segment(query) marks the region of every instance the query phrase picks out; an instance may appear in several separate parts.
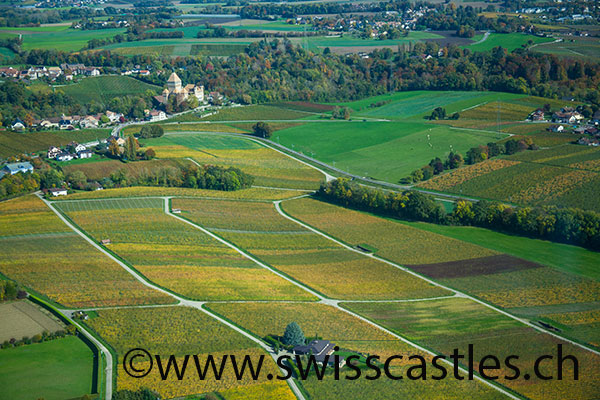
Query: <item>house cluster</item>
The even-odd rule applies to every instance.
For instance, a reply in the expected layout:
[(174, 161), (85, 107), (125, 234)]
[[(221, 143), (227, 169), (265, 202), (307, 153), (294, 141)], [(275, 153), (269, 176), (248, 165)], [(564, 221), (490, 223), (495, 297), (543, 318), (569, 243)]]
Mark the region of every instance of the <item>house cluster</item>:
[(6, 175), (14, 175), (18, 173), (22, 173), (33, 172), (34, 169), (30, 162), (18, 162), (14, 163), (10, 163), (3, 166), (0, 170), (0, 179)]
[(70, 161), (76, 158), (82, 159), (86, 158), (90, 158), (93, 156), (93, 152), (84, 145), (80, 144), (76, 142), (70, 142), (64, 150), (60, 148), (55, 146), (51, 146), (47, 152), (47, 159), (54, 159), (58, 161)]
[(51, 67), (41, 66), (34, 66), (21, 70), (10, 67), (6, 67), (0, 68), (0, 77), (12, 78), (21, 80), (25, 79), (30, 80), (34, 80), (45, 77), (51, 80), (55, 80), (63, 74), (66, 80), (72, 80), (75, 75), (96, 76), (100, 75), (100, 69), (93, 67), (86, 67), (82, 64), (61, 64), (60, 68), (56, 66)]
[(565, 107), (558, 111), (552, 114), (552, 122), (559, 123), (571, 124), (575, 124), (579, 123), (584, 119), (583, 115), (576, 111), (571, 107)]
[[(292, 348), (293, 355), (301, 355), (314, 356), (316, 362), (321, 365), (327, 364), (332, 366), (335, 362), (335, 357), (333, 356), (335, 345), (328, 340), (314, 340), (306, 345), (298, 345)], [(339, 366), (341, 367), (345, 365), (345, 359), (340, 356), (339, 359)]]
[(161, 105), (167, 104), (170, 98), (175, 97), (177, 104), (179, 104), (186, 100), (191, 96), (195, 96), (201, 104), (204, 100), (204, 87), (199, 85), (189, 84), (183, 86), (181, 80), (177, 74), (173, 72), (167, 80), (167, 87), (163, 90), (162, 95), (154, 96), (154, 99)]
[[(72, 115), (74, 116), (68, 116), (54, 117), (42, 119), (34, 119), (29, 127), (33, 128), (48, 129), (70, 130), (90, 128), (98, 128), (102, 122), (103, 125), (108, 125), (125, 122), (123, 114), (110, 111), (106, 111), (104, 114), (100, 114), (84, 116)], [(11, 130), (18, 131), (24, 130), (27, 126), (25, 122), (18, 118), (11, 124)]]

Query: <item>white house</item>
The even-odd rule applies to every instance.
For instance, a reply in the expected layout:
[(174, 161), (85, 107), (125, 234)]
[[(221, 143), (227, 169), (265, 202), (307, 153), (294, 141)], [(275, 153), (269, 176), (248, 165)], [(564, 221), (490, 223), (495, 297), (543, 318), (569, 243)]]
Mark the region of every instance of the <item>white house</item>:
[(25, 123), (19, 119), (17, 118), (10, 127), (14, 130), (23, 130), (25, 127)]
[(88, 149), (85, 149), (77, 152), (77, 157), (81, 159), (86, 158), (90, 158), (93, 156), (93, 152), (92, 151)]
[(73, 155), (67, 152), (62, 152), (56, 156), (56, 160), (59, 161), (69, 161), (73, 159)]
[(166, 113), (160, 110), (151, 110), (149, 113), (150, 121), (161, 121), (167, 119)]
[(110, 111), (106, 111), (105, 115), (106, 115), (107, 118), (109, 118), (110, 122), (113, 123), (118, 121), (122, 115), (122, 114)]
[(56, 158), (61, 152), (62, 152), (60, 148), (53, 146), (51, 146), (48, 151), (47, 154), (47, 158), (52, 159)]
[(54, 196), (66, 196), (67, 194), (67, 189), (61, 188), (51, 188), (47, 190)]
[(91, 116), (86, 116), (86, 117), (81, 120), (80, 119), (79, 126), (82, 128), (94, 128), (98, 127), (98, 121), (95, 117)]

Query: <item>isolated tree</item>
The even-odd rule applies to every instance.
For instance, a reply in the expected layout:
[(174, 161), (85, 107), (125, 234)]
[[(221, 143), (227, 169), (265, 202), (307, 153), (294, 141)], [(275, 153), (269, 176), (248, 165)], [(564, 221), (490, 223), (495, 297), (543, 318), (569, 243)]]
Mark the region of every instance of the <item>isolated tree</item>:
[(119, 146), (116, 141), (117, 140), (111, 140), (108, 149), (108, 153), (115, 157), (116, 157), (120, 155), (120, 150)]
[(257, 122), (253, 127), (253, 129), (254, 135), (259, 137), (266, 138), (270, 138), (272, 133), (272, 129), (267, 123), (263, 122)]
[(162, 126), (158, 125), (146, 125), (144, 126), (143, 126), (140, 132), (140, 137), (145, 138), (155, 138), (160, 137), (164, 135), (164, 130)]
[(144, 154), (146, 160), (150, 160), (154, 158), (156, 155), (155, 151), (151, 148), (147, 148)]
[(282, 340), (283, 343), (290, 346), (302, 345), (305, 344), (305, 337), (299, 325), (295, 322), (291, 322), (291, 323), (287, 325)]

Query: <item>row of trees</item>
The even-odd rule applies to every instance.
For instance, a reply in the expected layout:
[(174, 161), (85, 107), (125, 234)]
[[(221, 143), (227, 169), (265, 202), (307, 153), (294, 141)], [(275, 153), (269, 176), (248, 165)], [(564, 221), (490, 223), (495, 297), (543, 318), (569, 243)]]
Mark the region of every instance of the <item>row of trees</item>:
[(590, 211), (568, 208), (559, 208), (550, 206), (540, 207), (515, 207), (496, 202), (481, 201), (477, 202), (457, 201), (453, 213), (447, 215), (440, 205), (436, 204), (431, 196), (414, 191), (407, 191), (399, 193), (364, 187), (342, 178), (322, 185), (317, 194), (322, 199), (346, 206), (396, 218), (424, 221), (442, 224), (471, 225), (526, 236), (577, 245), (600, 251), (600, 214)]
[(255, 178), (237, 168), (208, 165), (199, 167), (195, 165), (173, 165), (150, 168), (140, 168), (137, 172), (133, 173), (126, 169), (120, 169), (115, 171), (108, 177), (102, 179), (100, 182), (104, 188), (136, 186), (188, 187), (189, 188), (232, 191), (248, 188), (252, 186), (254, 179)]
[(460, 153), (451, 151), (444, 162), (438, 157), (431, 160), (428, 165), (414, 171), (407, 177), (401, 179), (399, 183), (406, 184), (416, 183), (430, 179), (434, 176), (440, 174), (445, 171), (455, 169), (461, 167), (465, 162), (470, 165), (482, 162), (492, 157), (498, 156), (502, 154), (510, 155), (527, 149), (534, 150), (538, 148), (529, 137), (521, 140), (509, 139), (502, 144), (491, 142), (484, 146), (483, 145), (470, 148), (467, 152), (465, 159)]

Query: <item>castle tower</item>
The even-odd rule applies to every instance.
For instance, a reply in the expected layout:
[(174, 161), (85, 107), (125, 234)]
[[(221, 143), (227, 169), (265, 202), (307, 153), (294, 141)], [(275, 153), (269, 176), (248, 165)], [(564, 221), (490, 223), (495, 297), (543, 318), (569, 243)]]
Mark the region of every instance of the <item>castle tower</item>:
[(172, 73), (169, 78), (167, 82), (167, 87), (170, 93), (176, 93), (180, 91), (182, 86), (182, 84), (181, 80), (176, 73)]

